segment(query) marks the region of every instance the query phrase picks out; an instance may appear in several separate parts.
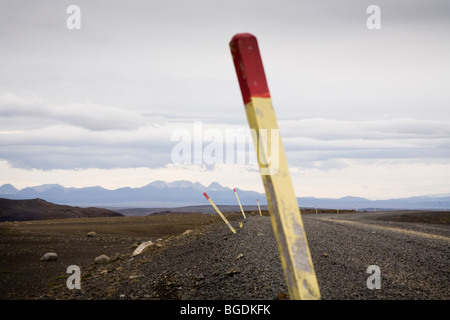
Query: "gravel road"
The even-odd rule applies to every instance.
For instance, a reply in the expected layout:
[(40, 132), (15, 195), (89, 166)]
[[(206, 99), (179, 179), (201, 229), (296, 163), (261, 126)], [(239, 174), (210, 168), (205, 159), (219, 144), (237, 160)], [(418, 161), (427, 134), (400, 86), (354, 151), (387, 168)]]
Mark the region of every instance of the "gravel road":
[[(322, 216), (318, 218), (310, 216), (304, 218), (309, 243), (323, 299), (440, 299), (450, 299), (450, 225), (425, 224), (389, 221), (389, 217), (396, 217), (398, 213), (392, 213), (374, 213), (368, 214), (358, 213), (339, 216), (334, 215)], [(371, 264), (380, 267), (381, 279), (381, 288), (370, 290), (367, 286), (367, 279), (372, 275), (367, 273), (367, 269)]]
[[(238, 232), (234, 235), (222, 221), (196, 229), (185, 235), (160, 238), (149, 250), (131, 259), (132, 248), (122, 255), (113, 258), (109, 264), (80, 266), (82, 274), (81, 290), (68, 290), (65, 283), (67, 276), (61, 277), (59, 285), (52, 286), (40, 299), (177, 299), (227, 300), (232, 299), (289, 299), (269, 216), (248, 216), (241, 229), (237, 219), (231, 222)], [(450, 225), (394, 221), (399, 213), (374, 212), (370, 213), (328, 214), (303, 214), (303, 220), (323, 300), (347, 299), (423, 299), (450, 300)], [(367, 282), (370, 275), (367, 270), (370, 265), (379, 266), (381, 289), (368, 289)]]

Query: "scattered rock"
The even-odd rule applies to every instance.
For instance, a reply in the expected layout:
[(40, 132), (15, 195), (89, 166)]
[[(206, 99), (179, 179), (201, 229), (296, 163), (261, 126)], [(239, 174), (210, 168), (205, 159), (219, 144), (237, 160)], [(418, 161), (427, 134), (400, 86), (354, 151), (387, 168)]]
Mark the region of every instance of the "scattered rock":
[(95, 259), (95, 263), (98, 264), (105, 264), (110, 262), (110, 258), (107, 255), (103, 254), (101, 255), (96, 257)]
[(182, 235), (183, 236), (187, 235), (193, 232), (194, 231), (189, 229), (185, 231)]
[[(110, 249), (109, 236), (100, 242), (87, 239), (85, 230), (81, 235), (89, 245), (94, 258), (101, 252), (111, 254), (111, 261), (107, 264), (85, 267), (82, 273), (82, 290), (68, 290), (64, 284), (47, 290), (42, 297), (48, 299), (179, 299), (183, 300), (196, 299), (226, 300), (243, 299), (289, 299), (288, 293), (276, 242), (269, 217), (251, 217), (239, 235), (232, 235), (229, 229), (217, 218), (215, 224), (196, 229), (185, 238), (177, 236), (172, 243), (165, 241), (169, 236), (156, 240), (149, 250), (156, 255), (143, 258), (148, 252), (133, 258), (129, 257), (140, 243), (131, 250), (130, 245), (137, 240), (130, 235), (113, 243), (122, 242), (119, 249), (127, 255), (115, 263), (114, 247)], [(397, 239), (394, 233), (384, 239), (390, 250), (385, 250), (386, 246), (377, 246), (381, 238), (371, 236), (370, 229), (356, 228), (351, 232), (347, 224), (344, 229), (339, 223), (331, 223), (316, 216), (307, 214), (302, 216), (308, 235), (308, 241), (315, 266), (315, 270), (321, 285), (320, 289), (323, 299), (418, 299), (423, 298), (444, 299), (449, 296), (446, 285), (447, 267), (441, 256), (448, 253), (448, 246), (437, 247), (439, 254), (433, 254), (430, 239), (429, 254), (424, 250), (415, 250), (416, 241), (408, 242), (399, 234)], [(368, 289), (363, 280), (366, 266), (360, 261), (373, 261), (373, 257), (386, 257), (390, 262), (389, 267), (382, 268), (384, 287), (389, 289), (373, 291)], [(408, 289), (410, 272), (426, 272), (429, 268), (430, 273), (425, 273)], [(422, 263), (422, 253), (428, 260), (422, 270), (419, 263), (406, 267), (409, 256)], [(57, 243), (51, 246), (43, 247), (45, 252), (55, 250), (62, 254)], [(344, 263), (347, 267), (340, 277), (335, 277), (336, 272)], [(184, 225), (175, 234), (182, 235), (181, 230), (190, 228)], [(60, 263), (41, 263), (41, 268), (46, 265), (55, 265)], [(0, 251), (0, 259), (10, 258)], [(436, 282), (436, 288), (431, 287), (432, 280)], [(63, 268), (60, 273), (68, 279)], [(354, 245), (356, 240), (361, 241), (361, 245)], [(437, 277), (427, 277), (431, 272)], [(101, 248), (106, 242), (108, 249)], [(156, 250), (159, 243), (164, 247)], [(222, 242), (225, 234), (227, 242)], [(64, 254), (57, 259), (64, 259)], [(372, 249), (367, 253), (367, 247)], [(78, 235), (74, 240), (79, 241)]]
[(87, 233), (87, 237), (95, 237), (96, 236), (96, 232), (94, 231), (89, 232)]
[(140, 254), (146, 250), (146, 249), (152, 245), (153, 245), (153, 243), (152, 241), (148, 241), (139, 245), (134, 251), (132, 255), (132, 257), (134, 257)]
[(241, 273), (241, 269), (239, 267), (235, 266), (232, 267), (228, 270), (226, 274), (228, 275), (232, 275), (236, 274)]
[(47, 252), (49, 253), (45, 253), (41, 258), (41, 261), (53, 261), (57, 260), (57, 254), (54, 252)]

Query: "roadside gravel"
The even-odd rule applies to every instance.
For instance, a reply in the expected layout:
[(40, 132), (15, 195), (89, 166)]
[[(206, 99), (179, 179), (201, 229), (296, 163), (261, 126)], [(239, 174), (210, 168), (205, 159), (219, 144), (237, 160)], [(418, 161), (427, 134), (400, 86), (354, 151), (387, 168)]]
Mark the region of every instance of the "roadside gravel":
[(119, 257), (114, 262), (107, 265), (91, 265), (84, 271), (88, 276), (82, 282), (82, 289), (70, 291), (62, 287), (49, 295), (65, 299), (165, 299), (200, 299), (205, 300), (228, 299), (272, 299), (283, 298), (288, 294), (269, 217), (249, 216), (243, 224), (243, 228), (239, 228), (238, 221), (231, 221), (238, 233), (233, 234), (224, 223), (216, 223), (194, 230), (186, 235), (158, 239), (153, 246), (142, 254), (136, 257), (126, 256)]

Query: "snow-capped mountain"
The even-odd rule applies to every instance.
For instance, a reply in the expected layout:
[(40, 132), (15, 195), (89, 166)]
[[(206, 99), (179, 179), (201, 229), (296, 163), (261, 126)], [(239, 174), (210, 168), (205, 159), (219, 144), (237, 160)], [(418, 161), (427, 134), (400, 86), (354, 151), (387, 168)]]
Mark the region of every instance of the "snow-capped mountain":
[[(81, 206), (118, 207), (170, 207), (208, 204), (202, 193), (206, 192), (219, 204), (235, 204), (236, 199), (231, 188), (223, 186), (216, 182), (211, 183), (209, 186), (205, 186), (198, 182), (192, 182), (185, 180), (170, 182), (158, 180), (138, 188), (130, 188), (128, 187), (111, 190), (100, 187), (72, 188), (67, 188), (57, 184), (47, 184), (29, 187), (19, 190), (8, 183), (0, 187), (0, 198), (17, 199), (30, 199), (39, 198), (54, 203)], [(244, 204), (246, 200), (255, 205), (258, 197), (263, 205), (265, 196), (252, 191), (242, 191), (242, 196), (240, 193), (240, 199)]]
[[(0, 187), (0, 198), (15, 199), (32, 199), (39, 198), (50, 202), (75, 206), (93, 206), (111, 208), (150, 208), (191, 206), (200, 205), (210, 205), (202, 194), (206, 192), (217, 205), (236, 205), (237, 201), (232, 188), (223, 186), (219, 182), (214, 182), (207, 186), (200, 183), (184, 180), (169, 182), (158, 180), (138, 188), (125, 187), (113, 190), (109, 190), (101, 187), (69, 188), (56, 184), (48, 184), (24, 188), (20, 190), (8, 183)], [(330, 208), (367, 210), (396, 209), (429, 209), (450, 210), (450, 194), (440, 194), (438, 195), (428, 195), (397, 199), (377, 200), (369, 200), (364, 198), (347, 196), (339, 199), (326, 198), (298, 197), (299, 206), (305, 208), (309, 207)], [(262, 206), (267, 204), (265, 194), (247, 190), (242, 190), (235, 186), (240, 200), (243, 205), (256, 205), (257, 198)]]

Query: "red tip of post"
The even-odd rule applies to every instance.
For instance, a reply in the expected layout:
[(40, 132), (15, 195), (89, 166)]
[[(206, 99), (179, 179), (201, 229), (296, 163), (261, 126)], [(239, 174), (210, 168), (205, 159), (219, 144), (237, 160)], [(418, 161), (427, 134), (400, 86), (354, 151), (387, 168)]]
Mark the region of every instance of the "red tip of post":
[(203, 193), (203, 195), (207, 198), (205, 199), (209, 199), (209, 196), (205, 193), (207, 192)]
[(236, 192), (236, 189), (234, 187), (233, 191)]
[(270, 98), (270, 95), (261, 58), (259, 49), (256, 37), (248, 33), (235, 34), (230, 43), (230, 47), (240, 87), (244, 102), (246, 104), (254, 97)]

